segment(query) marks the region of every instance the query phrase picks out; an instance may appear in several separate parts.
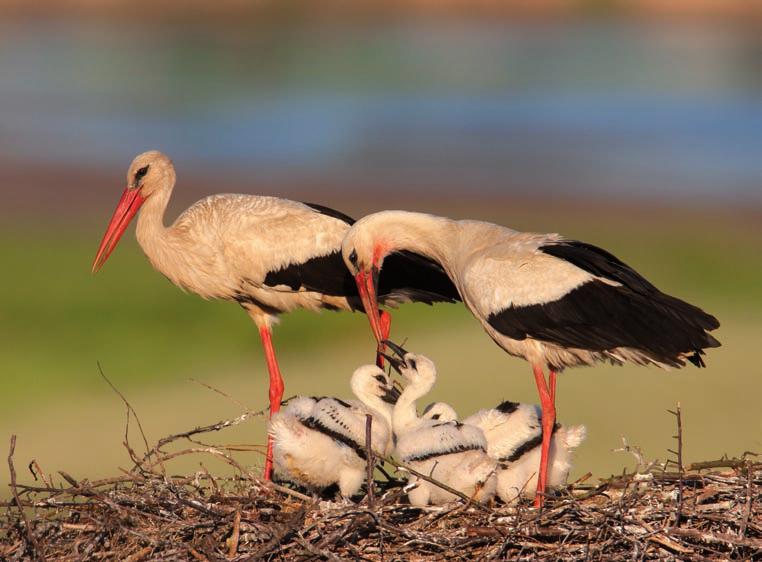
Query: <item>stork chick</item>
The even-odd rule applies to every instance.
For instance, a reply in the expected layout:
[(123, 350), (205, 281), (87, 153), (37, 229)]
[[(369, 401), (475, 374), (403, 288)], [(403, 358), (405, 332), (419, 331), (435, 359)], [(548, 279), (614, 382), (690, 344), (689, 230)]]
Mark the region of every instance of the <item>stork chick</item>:
[[(464, 419), (463, 423), (481, 429), (487, 441), (487, 451), (490, 457), (499, 462), (497, 476), (497, 494), (506, 504), (515, 501), (521, 496), (534, 499), (537, 484), (538, 472), (543, 434), (540, 406), (504, 401), (495, 408), (484, 409)], [(555, 423), (550, 444), (547, 487), (556, 488), (565, 485), (571, 466), (571, 458), (574, 449), (579, 446), (586, 436), (586, 429), (583, 425), (566, 427)]]
[(384, 371), (373, 364), (357, 368), (351, 379), (352, 391), (359, 401), (347, 401), (329, 397), (299, 397), (289, 402), (282, 411), (273, 415), (268, 429), (273, 439), (274, 474), (279, 479), (294, 482), (316, 492), (337, 483), (342, 496), (349, 498), (358, 492), (365, 478), (367, 461), (365, 432), (367, 414), (372, 415), (371, 448), (375, 454), (385, 456), (393, 450), (391, 425), (393, 405), (400, 394)]
[(428, 405), (424, 408), (421, 418), (442, 422), (458, 421), (458, 416), (456, 410), (451, 406), (444, 402), (436, 402)]
[[(469, 496), (475, 501), (484, 503), (493, 498), (496, 490), (496, 462), (486, 454), (487, 443), (480, 429), (454, 421), (441, 421), (434, 416), (443, 414), (448, 418), (457, 418), (454, 410), (438, 406), (439, 413), (430, 409), (427, 416), (418, 417), (416, 410), (416, 400), (428, 393), (437, 379), (435, 364), (425, 356), (409, 353), (392, 342), (384, 341), (400, 358), (386, 356), (391, 364), (408, 382), (392, 411), (392, 426), (397, 439), (395, 453), (403, 464)], [(434, 484), (414, 476), (409, 477), (408, 495), (411, 505), (443, 504), (458, 499), (455, 495)]]

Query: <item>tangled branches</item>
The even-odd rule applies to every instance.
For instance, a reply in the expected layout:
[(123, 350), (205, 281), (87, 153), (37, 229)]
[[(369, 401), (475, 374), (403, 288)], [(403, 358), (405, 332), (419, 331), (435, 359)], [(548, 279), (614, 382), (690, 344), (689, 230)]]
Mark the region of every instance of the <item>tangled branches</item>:
[[(393, 478), (374, 481), (375, 493), (353, 502), (314, 497), (275, 483), (264, 482), (235, 458), (231, 449), (198, 442), (200, 434), (221, 431), (259, 413), (247, 412), (239, 417), (164, 438), (140, 456), (124, 441), (134, 466), (116, 477), (90, 482), (61, 473), (58, 483), (30, 463), (40, 478), (38, 486), (17, 483), (14, 459), (15, 437), (11, 443), (8, 460), (13, 498), (0, 505), (0, 561), (52, 560), (61, 561), (98, 560), (151, 561), (362, 560), (653, 560), (676, 559), (705, 560), (750, 559), (762, 552), (762, 463), (753, 461), (752, 456), (683, 466), (681, 457), (674, 472), (664, 469), (619, 476), (591, 486), (580, 480), (549, 500), (541, 512), (526, 504), (478, 506), (464, 501), (438, 507), (418, 508), (405, 503), (401, 483)], [(190, 476), (170, 476), (164, 464), (180, 455), (212, 455), (227, 462), (236, 473), (229, 477), (214, 476), (207, 469)], [(191, 447), (167, 452), (166, 445), (186, 441)]]

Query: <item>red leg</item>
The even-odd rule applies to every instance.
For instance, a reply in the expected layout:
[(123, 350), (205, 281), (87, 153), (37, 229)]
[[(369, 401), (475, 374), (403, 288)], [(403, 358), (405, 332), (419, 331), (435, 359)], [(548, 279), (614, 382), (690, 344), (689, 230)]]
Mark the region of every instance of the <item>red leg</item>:
[(554, 407), (556, 402), (555, 397), (556, 399), (556, 385), (557, 373), (553, 370), (549, 370), (549, 387), (552, 402), (553, 402)]
[[(391, 327), (391, 315), (385, 311), (379, 310), (382, 338), (385, 340), (389, 338)], [(377, 366), (383, 369), (384, 367), (384, 358), (377, 352), (376, 362)], [(379, 342), (377, 349), (378, 352), (385, 352), (385, 346)]]
[(537, 365), (533, 365), (533, 370), (542, 408), (542, 436), (541, 459), (536, 492), (535, 503), (535, 507), (542, 507), (546, 488), (550, 444), (556, 415), (554, 403), (555, 385), (555, 373), (551, 370), (550, 378), (552, 394), (546, 382), (542, 367)]
[[(282, 379), (272, 343), (271, 331), (267, 325), (259, 327), (260, 334), (264, 348), (266, 361), (269, 374), (269, 386), (270, 418), (275, 413), (279, 411), (284, 391), (284, 384)], [(268, 434), (266, 458), (264, 473), (265, 480), (270, 480), (272, 471), (272, 437)]]
[(382, 335), (385, 340), (389, 338), (391, 327), (392, 320), (391, 315), (387, 311), (379, 310)]

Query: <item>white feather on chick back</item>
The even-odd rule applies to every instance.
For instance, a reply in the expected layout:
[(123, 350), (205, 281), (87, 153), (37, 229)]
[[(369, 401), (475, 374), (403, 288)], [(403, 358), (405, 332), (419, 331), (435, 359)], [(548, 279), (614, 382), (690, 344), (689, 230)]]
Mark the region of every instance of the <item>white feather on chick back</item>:
[(275, 477), (302, 485), (312, 490), (319, 490), (338, 483), (341, 494), (346, 497), (356, 494), (364, 481), (366, 466), (365, 438), (366, 416), (372, 415), (371, 444), (375, 454), (387, 455), (392, 448), (391, 425), (391, 409), (398, 392), (394, 389), (388, 376), (378, 367), (369, 365), (356, 370), (352, 378), (352, 389), (360, 400), (347, 402), (336, 398), (325, 397), (317, 398), (300, 397), (290, 401), (282, 411), (274, 415), (270, 422), (269, 430), (274, 440), (273, 455)]
[[(484, 433), (488, 443), (488, 452), (491, 457), (500, 462), (497, 477), (497, 495), (507, 503), (515, 501), (519, 496), (534, 498), (541, 450), (542, 431), (541, 426), (541, 409), (536, 405), (504, 401), (495, 408), (481, 410), (465, 419), (463, 423), (479, 427)], [(570, 470), (573, 450), (580, 445), (586, 435), (585, 426), (575, 426), (567, 427), (557, 424), (551, 440), (548, 469), (548, 486), (552, 488), (563, 486), (566, 482)]]
[[(436, 381), (436, 369), (433, 362), (424, 356), (404, 352), (399, 368), (402, 375), (408, 382), (393, 410), (393, 426), (397, 439), (395, 453), (402, 463), (480, 502), (487, 502), (494, 496), (496, 487), (495, 461), (486, 454), (487, 444), (483, 434), (478, 428), (453, 421), (444, 422), (433, 418), (438, 413), (447, 417), (458, 417), (452, 408), (440, 406), (435, 410), (431, 409), (422, 417), (417, 417), (415, 401), (427, 393)], [(455, 500), (456, 496), (431, 483), (412, 475), (409, 479), (408, 496), (412, 505), (440, 504)]]

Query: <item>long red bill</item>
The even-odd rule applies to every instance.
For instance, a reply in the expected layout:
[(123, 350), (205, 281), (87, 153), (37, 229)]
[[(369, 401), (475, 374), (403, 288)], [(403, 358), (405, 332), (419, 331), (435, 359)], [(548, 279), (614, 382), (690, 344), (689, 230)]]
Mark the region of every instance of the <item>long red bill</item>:
[(379, 314), (374, 275), (372, 272), (360, 271), (355, 277), (356, 282), (361, 300), (372, 329), (374, 335), (379, 345), (385, 338), (382, 332), (381, 323)]
[(98, 271), (106, 261), (115, 248), (118, 242), (132, 219), (146, 199), (140, 193), (140, 189), (126, 188), (119, 201), (113, 214), (94, 260), (92, 267), (93, 274)]

